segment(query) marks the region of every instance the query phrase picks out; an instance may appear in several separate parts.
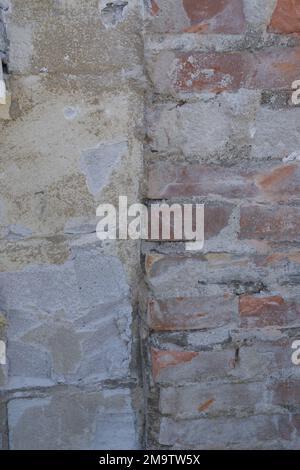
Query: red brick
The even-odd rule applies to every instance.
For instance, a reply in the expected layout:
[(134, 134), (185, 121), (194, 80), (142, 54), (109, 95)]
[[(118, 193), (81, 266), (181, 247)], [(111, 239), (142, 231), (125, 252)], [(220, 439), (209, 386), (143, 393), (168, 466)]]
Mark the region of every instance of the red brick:
[(299, 274), (300, 254), (299, 250), (294, 250), (287, 253), (276, 253), (272, 255), (246, 254), (214, 253), (187, 255), (167, 255), (151, 254), (146, 256), (146, 267), (147, 279), (152, 288), (155, 290), (157, 296), (159, 292), (172, 291), (181, 289), (181, 292), (192, 291), (199, 288), (199, 283), (207, 284), (220, 285), (235, 283), (237, 282), (241, 284), (250, 282), (257, 283), (271, 284), (275, 281), (281, 285), (289, 283), (298, 284), (300, 278)]
[(251, 199), (277, 201), (288, 201), (300, 199), (300, 165), (296, 163), (282, 164), (276, 163), (253, 164), (246, 167), (236, 166), (228, 168), (219, 166), (202, 164), (197, 163), (188, 165), (179, 163), (159, 162), (149, 166), (148, 173), (148, 197), (153, 199), (177, 197), (205, 196), (220, 196), (233, 199), (247, 198)]
[(213, 237), (216, 236), (228, 225), (230, 217), (232, 214), (233, 206), (224, 203), (217, 205), (205, 205), (204, 212), (204, 217), (205, 219), (204, 224), (204, 228), (205, 240), (208, 240)]
[(197, 382), (205, 378), (209, 378), (224, 377), (231, 373), (234, 367), (235, 354), (235, 350), (205, 351), (198, 352), (179, 350), (167, 350), (151, 349), (153, 379), (157, 382), (162, 383), (174, 383), (178, 384), (188, 382)]
[(296, 241), (300, 241), (300, 208), (298, 207), (268, 206), (255, 205), (251, 206), (245, 206), (241, 208), (240, 227), (239, 239), (250, 239), (279, 241), (287, 241), (291, 242)]
[(237, 310), (237, 304), (235, 296), (226, 293), (222, 295), (217, 294), (214, 296), (205, 296), (197, 298), (186, 298), (180, 297), (163, 300), (158, 300), (150, 299), (148, 307), (148, 323), (151, 328), (157, 331), (176, 330), (188, 330), (219, 327), (225, 325), (233, 321)]
[(259, 51), (254, 54), (249, 51), (220, 53), (186, 52), (174, 52), (175, 56), (163, 69), (159, 55), (155, 59), (153, 79), (155, 86), (159, 89), (163, 86), (165, 90), (167, 83), (170, 91), (181, 92), (208, 92), (219, 93), (223, 91), (236, 91), (241, 88), (252, 89), (290, 89), (292, 83), (300, 74), (300, 48), (282, 48), (271, 48)]
[(150, 4), (151, 6), (151, 13), (154, 17), (155, 16), (159, 13), (160, 9), (156, 1), (155, 0), (151, 0)]
[[(148, 239), (153, 241), (158, 240), (160, 241), (165, 240), (173, 241), (192, 240), (194, 239), (192, 233), (189, 238), (186, 236), (184, 228), (184, 209), (182, 205), (181, 209), (181, 233), (177, 234), (174, 233), (175, 226), (174, 221), (174, 214), (176, 214), (176, 211), (172, 211), (168, 212), (168, 206), (171, 210), (172, 204), (168, 205), (165, 216), (162, 211), (161, 212), (157, 206), (157, 203), (153, 204), (150, 204), (148, 212)], [(212, 227), (211, 225), (212, 232), (219, 232), (225, 226), (229, 219), (230, 212), (227, 212), (227, 220), (226, 217), (225, 210), (224, 208), (223, 218), (221, 217), (220, 221)], [(196, 228), (196, 215), (195, 204), (193, 207), (191, 224), (194, 231)], [(155, 234), (155, 227), (157, 223), (157, 219), (159, 219), (159, 225), (157, 234)], [(169, 232), (164, 233), (163, 228), (169, 228)], [(155, 224), (154, 221), (154, 217), (156, 217)], [(162, 203), (159, 205), (162, 206)], [(179, 219), (178, 224), (180, 223)], [(220, 213), (221, 216), (221, 210)]]
[(220, 383), (216, 384), (214, 382), (208, 383), (187, 384), (181, 387), (169, 387), (163, 388), (160, 392), (160, 413), (171, 415), (177, 419), (200, 418), (203, 413), (212, 415), (226, 413), (227, 416), (250, 408), (254, 409), (257, 404), (262, 404), (265, 390), (265, 384), (261, 382), (249, 383)]
[(273, 14), (271, 20), (268, 30), (271, 32), (287, 34), (292, 33), (300, 33), (300, 5), (299, 0), (278, 0)]
[(271, 295), (267, 296), (259, 295), (245, 295), (240, 297), (239, 304), (239, 310), (241, 318), (241, 327), (255, 327), (278, 326), (291, 326), (296, 323), (296, 324), (300, 324), (300, 306), (297, 302), (285, 300), (281, 295)]
[(284, 306), (284, 299), (280, 296), (270, 296), (266, 297), (260, 296), (251, 296), (245, 295), (240, 297), (239, 306), (240, 315), (245, 317), (250, 316), (260, 316), (266, 313), (269, 314), (270, 310), (274, 310), (276, 308)]
[(158, 198), (163, 198), (193, 196), (207, 196), (213, 194), (231, 198), (253, 197), (257, 192), (254, 182), (247, 178), (247, 169), (243, 170), (238, 170), (240, 174), (233, 178), (234, 170), (232, 169), (215, 166), (196, 164), (187, 165), (183, 164), (172, 164), (168, 162), (161, 162), (163, 163), (154, 164), (149, 167), (148, 176), (148, 197), (153, 199)]
[(153, 378), (155, 379), (162, 373), (163, 369), (173, 367), (192, 361), (193, 358), (197, 357), (198, 353), (194, 352), (184, 351), (168, 351), (152, 349), (151, 353), (152, 355), (152, 364)]
[[(204, 212), (204, 227), (205, 241), (216, 236), (228, 225), (234, 206), (226, 203), (213, 203), (215, 204), (205, 205)], [(184, 210), (182, 213), (182, 232), (180, 237), (175, 238), (174, 231), (174, 216), (164, 222), (170, 223), (170, 237), (167, 237), (167, 240), (177, 241), (184, 240), (189, 240), (185, 237), (184, 224)], [(149, 208), (148, 239), (151, 240), (164, 240), (162, 229), (162, 224), (163, 218), (161, 213), (160, 215), (160, 221), (158, 237), (155, 239), (151, 231), (151, 211)], [(195, 224), (196, 220), (195, 211), (193, 213), (192, 227), (194, 231), (196, 228)], [(194, 239), (192, 234), (189, 239)]]
[(150, 0), (150, 14), (154, 17), (148, 26), (153, 31), (163, 33), (176, 33), (180, 32), (193, 33), (212, 33), (239, 34), (244, 32), (246, 24), (245, 19), (242, 0), (166, 0)]
[(264, 193), (265, 197), (271, 200), (286, 201), (300, 197), (300, 164), (290, 164), (275, 166), (268, 171), (262, 172), (256, 176), (256, 183), (262, 193)]
[(242, 0), (213, 0), (215, 1), (207, 0), (183, 0), (183, 6), (191, 22), (191, 27), (186, 29), (187, 32), (197, 32), (222, 33), (235, 34), (242, 33), (245, 29), (245, 19), (243, 11), (243, 4)]

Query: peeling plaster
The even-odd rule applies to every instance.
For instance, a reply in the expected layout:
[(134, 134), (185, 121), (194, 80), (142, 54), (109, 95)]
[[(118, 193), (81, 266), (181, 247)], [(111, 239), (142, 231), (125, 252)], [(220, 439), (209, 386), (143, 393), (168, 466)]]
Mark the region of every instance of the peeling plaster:
[(126, 12), (128, 3), (127, 1), (117, 0), (119, 1), (100, 0), (99, 4), (99, 8), (102, 22), (107, 29), (114, 27), (124, 19)]

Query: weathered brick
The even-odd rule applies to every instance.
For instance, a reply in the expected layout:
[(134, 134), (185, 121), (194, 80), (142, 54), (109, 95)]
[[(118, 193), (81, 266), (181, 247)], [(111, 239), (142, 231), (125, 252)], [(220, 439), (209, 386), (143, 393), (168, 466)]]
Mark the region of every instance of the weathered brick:
[(219, 93), (225, 91), (236, 91), (241, 88), (254, 90), (269, 89), (290, 89), (292, 83), (300, 74), (299, 48), (277, 48), (273, 47), (253, 53), (247, 51), (222, 53), (218, 52), (207, 53), (199, 52), (175, 52), (166, 56), (163, 52), (154, 58), (154, 64), (149, 59), (149, 70), (155, 86), (158, 91), (185, 92), (206, 92)]
[(257, 405), (261, 405), (263, 401), (263, 392), (265, 387), (263, 382), (245, 383), (218, 383), (196, 384), (190, 384), (179, 387), (168, 387), (160, 389), (160, 411), (162, 414), (171, 415), (179, 419), (193, 419), (198, 418), (206, 414), (213, 416), (223, 414), (229, 415), (238, 413), (250, 409), (254, 410)]
[[(169, 105), (159, 105), (148, 111), (148, 128), (147, 130), (149, 142), (151, 149), (158, 152), (174, 152), (178, 151), (186, 155), (194, 154), (200, 150), (205, 153), (211, 151), (217, 151), (224, 146), (224, 142), (229, 138), (230, 130), (224, 114), (221, 110), (209, 105), (209, 103), (190, 103), (184, 105), (177, 109), (173, 106)], [(215, 139), (213, 142), (209, 131), (214, 121), (219, 133), (214, 134)]]
[(248, 198), (263, 201), (268, 200), (283, 201), (300, 200), (300, 165), (296, 163), (283, 164), (278, 162), (261, 164), (250, 163), (247, 167), (238, 165), (228, 168), (220, 166), (196, 163), (188, 165), (180, 163), (158, 162), (150, 165), (148, 169), (148, 198), (163, 198), (196, 196), (207, 197), (224, 197), (232, 199)]
[(186, 31), (197, 32), (203, 31), (208, 32), (230, 33), (230, 34), (243, 32), (245, 28), (245, 20), (243, 12), (243, 2), (240, 0), (217, 0), (212, 3), (210, 0), (205, 0), (200, 2), (196, 0), (183, 0), (183, 6), (191, 22), (191, 27)]
[(271, 109), (262, 105), (258, 110), (253, 121), (253, 125), (250, 131), (252, 136), (251, 141), (251, 150), (250, 155), (252, 159), (269, 160), (284, 159), (291, 156), (299, 148), (300, 144), (299, 122), (300, 118), (300, 107), (289, 106), (289, 108), (280, 110)]
[(293, 33), (300, 33), (300, 5), (298, 0), (277, 0), (277, 4), (271, 19), (268, 29), (271, 32), (286, 34)]
[(242, 171), (240, 178), (233, 178), (233, 169), (228, 170), (224, 168), (198, 164), (189, 165), (172, 163), (161, 162), (150, 165), (148, 172), (148, 197), (153, 198), (165, 198), (185, 196), (200, 196), (219, 195), (231, 198), (245, 196), (251, 197), (255, 195), (256, 191), (255, 185), (250, 180), (247, 185), (247, 178), (243, 177)]
[(218, 235), (224, 228), (226, 228), (230, 221), (230, 217), (232, 214), (234, 206), (229, 204), (223, 203), (215, 203), (214, 205), (210, 204), (210, 205), (206, 204), (204, 210), (204, 231), (205, 241), (213, 237)]
[(255, 327), (282, 326), (294, 326), (300, 324), (300, 306), (298, 301), (285, 299), (280, 295), (263, 295), (244, 295), (239, 297), (239, 310), (241, 318), (241, 326), (250, 328)]
[(179, 350), (164, 350), (152, 349), (151, 358), (152, 356), (152, 365), (153, 379), (159, 383), (183, 383), (187, 381), (194, 382), (209, 378), (219, 378), (229, 376), (234, 367), (235, 355), (235, 350), (205, 351), (199, 352)]
[(191, 360), (199, 355), (195, 352), (183, 351), (163, 351), (152, 349), (151, 353), (152, 359), (152, 367), (153, 377), (155, 381), (164, 369), (168, 369), (171, 367), (179, 366), (188, 362), (193, 361)]
[[(220, 234), (220, 233), (228, 224), (234, 208), (232, 204), (215, 202), (206, 205), (204, 209), (204, 236), (205, 240), (210, 239)], [(152, 224), (151, 217), (151, 210), (152, 204), (150, 204), (148, 215), (148, 239), (153, 241), (158, 240), (177, 240), (175, 241), (184, 240), (193, 240), (194, 236), (193, 233), (189, 234), (186, 233), (185, 229), (184, 208), (181, 213), (181, 221), (179, 234), (174, 234), (174, 215), (170, 213), (171, 214), (170, 219), (167, 215), (163, 215), (161, 211), (157, 216), (159, 221), (158, 233), (152, 232), (157, 222)], [(194, 232), (196, 229), (196, 211), (194, 205), (192, 213), (192, 219), (190, 224)], [(170, 227), (170, 231), (165, 234), (162, 227), (167, 228)], [(152, 214), (158, 214), (155, 210)], [(197, 228), (200, 232), (200, 226)]]
[[(202, 282), (209, 283), (223, 283), (230, 282), (231, 279), (241, 279), (245, 276), (244, 269), (248, 267), (247, 277), (249, 280), (252, 260), (246, 257), (236, 256), (225, 253), (211, 254), (204, 255), (201, 254), (192, 256), (180, 255), (167, 256), (159, 255), (147, 255), (146, 260), (146, 268), (149, 281), (153, 287), (167, 289), (172, 286), (181, 286), (185, 288), (189, 285), (193, 284), (197, 285)], [(252, 264), (252, 273), (257, 277), (256, 265)]]
[(245, 20), (242, 0), (214, 0), (213, 2), (209, 0), (177, 0), (150, 0), (149, 5), (149, 9), (151, 17), (148, 27), (151, 31), (163, 33), (179, 32), (196, 33), (213, 33), (236, 34), (242, 33), (245, 29)]
[(300, 256), (298, 250), (285, 253), (277, 253), (269, 255), (249, 254), (241, 255), (226, 253), (212, 253), (191, 255), (171, 255), (149, 254), (146, 258), (147, 281), (155, 291), (157, 295), (167, 290), (169, 294), (186, 295), (199, 291), (199, 284), (211, 286), (229, 284), (229, 285), (240, 284), (241, 286), (249, 284), (266, 285), (277, 283), (281, 285), (292, 284), (298, 285), (300, 281), (299, 272)]
[(300, 403), (300, 380), (292, 377), (290, 378), (281, 380), (274, 383), (268, 387), (272, 394), (272, 404), (279, 405), (284, 407), (291, 406), (298, 406)]
[(271, 377), (280, 377), (284, 374), (288, 373), (291, 377), (299, 379), (300, 372), (299, 367), (293, 365), (291, 357), (293, 351), (291, 347), (293, 340), (287, 337), (283, 336), (278, 339), (275, 337), (273, 341), (271, 338), (264, 340), (255, 338), (249, 342), (242, 345), (239, 350), (237, 365), (231, 374), (240, 380), (266, 380)]
[[(176, 154), (201, 159), (210, 157), (233, 164), (241, 161), (247, 156), (253, 160), (258, 160), (270, 163), (289, 157), (300, 145), (299, 121), (300, 117), (300, 107), (289, 107), (280, 111), (260, 105), (260, 92), (242, 89), (238, 92), (220, 94), (215, 100), (206, 102), (200, 101), (183, 103), (177, 107), (175, 103), (157, 104), (148, 109), (147, 116), (148, 125), (147, 132), (148, 143), (152, 152), (171, 155)], [(248, 166), (244, 165), (245, 171)]]
[(241, 208), (240, 230), (239, 239), (253, 239), (279, 241), (300, 241), (300, 210), (298, 207), (266, 206), (255, 205), (251, 206), (245, 206)]
[(194, 331), (188, 331), (183, 334), (184, 341), (188, 344), (191, 349), (198, 350), (199, 347), (202, 350), (215, 348), (219, 348), (226, 345), (230, 343), (231, 339), (231, 330), (238, 327), (238, 322), (235, 318), (235, 313), (230, 322), (223, 326)]
[[(154, 380), (158, 383), (180, 386), (189, 383), (195, 383), (218, 379), (228, 382), (262, 381), (266, 383), (270, 380), (280, 380), (283, 375), (299, 380), (300, 374), (300, 368), (292, 363), (292, 357), (293, 351), (292, 347), (293, 339), (283, 332), (273, 329), (269, 331), (256, 330), (253, 332), (241, 329), (231, 329), (231, 343), (219, 344), (208, 350), (187, 351), (178, 345), (171, 347), (167, 338), (160, 340), (160, 348), (152, 350), (152, 367)], [(271, 399), (266, 396), (267, 402)], [(159, 338), (156, 338), (157, 346)]]
[(156, 1), (154, 0), (150, 0), (150, 8), (151, 14), (152, 16), (156, 16), (159, 13), (160, 9)]
[(265, 166), (261, 168), (259, 173), (255, 177), (255, 181), (262, 198), (279, 201), (288, 201), (300, 199), (300, 191), (298, 191), (300, 179), (300, 164), (276, 164), (269, 167)]
[(267, 448), (279, 449), (291, 446), (297, 447), (300, 441), (296, 418), (295, 419), (287, 415), (258, 415), (239, 418), (234, 418), (224, 417), (216, 419), (203, 419), (176, 421), (169, 418), (163, 418), (161, 422), (159, 440), (160, 444), (183, 449), (187, 448), (202, 449), (269, 449)]
[(223, 326), (234, 320), (237, 309), (237, 302), (235, 296), (226, 293), (218, 296), (216, 292), (216, 296), (206, 296), (195, 298), (186, 298), (180, 297), (162, 300), (158, 300), (150, 299), (148, 306), (148, 323), (151, 328), (156, 331), (177, 330), (188, 330), (219, 327)]

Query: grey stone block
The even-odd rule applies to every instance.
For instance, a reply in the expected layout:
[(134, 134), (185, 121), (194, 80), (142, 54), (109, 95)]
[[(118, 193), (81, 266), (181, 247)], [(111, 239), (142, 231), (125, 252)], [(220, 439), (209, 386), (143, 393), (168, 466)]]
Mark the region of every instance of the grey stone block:
[(134, 422), (134, 417), (131, 406), (130, 390), (120, 388), (113, 390), (105, 390), (97, 392), (79, 391), (58, 391), (44, 398), (24, 399), (13, 399), (8, 406), (9, 436), (11, 449), (53, 450), (86, 449), (133, 449), (137, 447)]
[(9, 375), (7, 388), (22, 388), (34, 386), (48, 386), (57, 383), (95, 382), (108, 379), (125, 378), (129, 376), (131, 319), (132, 310), (129, 299), (129, 290), (121, 261), (114, 256), (103, 256), (97, 248), (75, 248), (72, 259), (62, 265), (50, 266), (32, 266), (16, 273), (0, 273), (1, 299), (1, 307), (7, 318), (8, 326), (7, 330), (8, 344), (7, 350)]
[(128, 154), (127, 142), (101, 144), (96, 148), (84, 151), (81, 157), (81, 170), (85, 173), (89, 190), (93, 195), (97, 195), (109, 182), (110, 177), (114, 169), (120, 162), (122, 158)]

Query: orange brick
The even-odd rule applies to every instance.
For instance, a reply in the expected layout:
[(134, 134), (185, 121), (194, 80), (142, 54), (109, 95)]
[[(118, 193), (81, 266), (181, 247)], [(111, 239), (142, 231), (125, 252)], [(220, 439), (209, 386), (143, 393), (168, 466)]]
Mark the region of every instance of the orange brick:
[(196, 329), (211, 328), (223, 326), (233, 321), (235, 312), (237, 311), (237, 304), (235, 296), (230, 294), (216, 295), (212, 296), (206, 296), (189, 298), (179, 297), (162, 300), (158, 300), (150, 299), (148, 306), (148, 323), (151, 328), (157, 331), (191, 330)]
[(163, 369), (179, 365), (183, 363), (190, 362), (194, 358), (198, 356), (198, 352), (180, 351), (168, 351), (152, 349), (151, 353), (152, 355), (152, 364), (153, 376), (155, 380), (159, 375)]
[(275, 241), (280, 242), (287, 241), (292, 242), (300, 241), (300, 208), (298, 207), (270, 206), (253, 205), (251, 206), (246, 206), (241, 208), (240, 227), (239, 239), (251, 239)]
[[(158, 90), (162, 89), (177, 92), (206, 92), (219, 93), (223, 91), (236, 91), (241, 88), (252, 89), (290, 89), (292, 83), (300, 74), (300, 48), (274, 47), (259, 51), (254, 54), (248, 51), (223, 53), (219, 52), (208, 53), (198, 52), (174, 52), (175, 56), (167, 63), (159, 55), (154, 58), (154, 62), (152, 77), (155, 86)], [(162, 59), (165, 63), (162, 68)]]
[(278, 0), (276, 7), (272, 16), (270, 24), (268, 30), (271, 32), (287, 34), (292, 33), (300, 33), (300, 4), (298, 0)]

